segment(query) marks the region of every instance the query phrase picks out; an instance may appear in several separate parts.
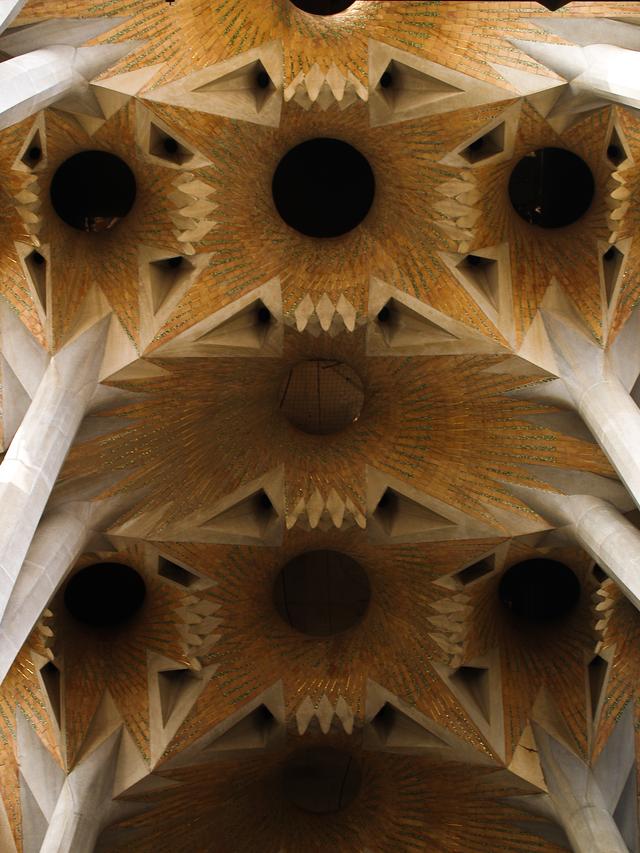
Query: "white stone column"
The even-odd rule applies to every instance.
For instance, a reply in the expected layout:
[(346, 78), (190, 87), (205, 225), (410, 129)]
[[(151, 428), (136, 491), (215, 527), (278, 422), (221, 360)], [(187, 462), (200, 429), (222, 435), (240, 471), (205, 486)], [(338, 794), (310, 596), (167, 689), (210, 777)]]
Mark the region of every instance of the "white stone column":
[(116, 809), (113, 804), (114, 784), (122, 732), (121, 726), (76, 766), (65, 779), (48, 826), (41, 848), (39, 853), (92, 853), (102, 828), (114, 818)]
[(68, 45), (58, 44), (17, 56), (0, 63), (0, 129), (6, 128), (71, 95), (80, 103), (84, 102), (88, 114), (101, 113), (93, 95), (89, 90), (89, 82), (129, 52), (136, 43), (129, 42), (121, 44), (109, 44), (78, 48)]
[(27, 0), (0, 0), (0, 33), (4, 31), (17, 16)]
[(565, 746), (548, 733), (539, 725), (534, 722), (533, 727), (541, 766), (555, 812), (572, 846), (574, 853), (630, 853), (611, 814), (591, 768), (585, 764)]
[(106, 316), (89, 328), (52, 358), (22, 423), (15, 435), (0, 467), (0, 594), (0, 619), (3, 614), (56, 479), (97, 384), (99, 371), (103, 358), (110, 317)]

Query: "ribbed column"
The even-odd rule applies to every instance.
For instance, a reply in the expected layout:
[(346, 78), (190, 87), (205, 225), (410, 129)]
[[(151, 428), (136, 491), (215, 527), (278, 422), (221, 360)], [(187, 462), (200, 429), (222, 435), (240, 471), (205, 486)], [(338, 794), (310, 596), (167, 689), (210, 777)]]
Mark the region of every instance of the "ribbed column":
[(550, 798), (559, 822), (563, 827), (575, 853), (630, 853), (610, 812), (591, 768), (538, 724), (534, 723), (533, 727), (540, 761)]
[(576, 393), (576, 408), (621, 478), (635, 502), (640, 508), (640, 410), (630, 395), (617, 377), (610, 373), (601, 379)]
[(0, 619), (3, 614), (48, 499), (62, 465), (96, 387), (105, 346), (109, 317), (105, 317), (52, 358), (29, 408), (0, 466), (0, 591)]

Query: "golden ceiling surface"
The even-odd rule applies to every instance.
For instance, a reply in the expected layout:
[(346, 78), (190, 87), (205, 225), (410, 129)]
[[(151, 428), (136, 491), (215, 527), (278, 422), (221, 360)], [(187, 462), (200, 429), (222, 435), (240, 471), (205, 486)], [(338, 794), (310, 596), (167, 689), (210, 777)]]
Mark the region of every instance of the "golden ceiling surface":
[[(639, 23), (639, 3), (576, 1), (553, 13), (536, 2), (442, 2), (357, 0), (337, 15), (308, 14), (288, 0), (103, 0), (27, 0), (8, 33), (49, 20), (115, 19), (82, 45), (132, 44), (130, 50), (90, 84), (95, 101), (61, 102), (0, 130), (0, 295), (45, 358), (64, 351), (98, 320), (111, 317), (99, 388), (60, 470), (50, 500), (114, 506), (68, 571), (69, 576), (96, 563), (124, 563), (143, 577), (147, 595), (129, 622), (106, 634), (72, 618), (59, 583), (0, 687), (0, 848), (19, 853), (39, 850), (50, 820), (27, 754), (68, 778), (118, 732), (117, 768), (94, 850), (297, 853), (306, 850), (553, 853), (570, 847), (553, 814), (530, 804), (549, 790), (535, 744), (539, 726), (593, 767), (629, 714), (639, 730), (639, 612), (588, 554), (525, 500), (523, 488), (574, 495), (573, 482), (617, 483), (613, 466), (587, 430), (544, 393), (555, 376), (534, 352), (541, 307), (562, 299), (595, 346), (611, 346), (638, 304), (640, 125), (637, 110), (619, 103), (599, 104), (555, 122), (543, 94), (566, 81), (517, 46), (522, 42), (568, 45), (542, 23), (600, 18)], [(271, 179), (283, 155), (302, 142), (324, 136), (345, 141), (364, 155), (375, 175), (375, 200), (363, 221), (345, 235), (325, 239), (307, 236), (285, 224), (274, 204)], [(280, 615), (273, 596), (283, 567), (303, 553), (337, 551), (363, 567), (371, 591), (361, 622), (329, 637), (302, 633)], [(98, 234), (72, 229), (56, 214), (49, 191), (54, 174), (70, 156), (86, 150), (110, 151), (126, 162), (136, 178), (136, 201), (126, 218)], [(567, 227), (543, 230), (517, 216), (507, 190), (515, 164), (544, 147), (565, 148), (580, 156), (594, 175), (594, 198), (585, 214)], [(580, 600), (568, 617), (543, 627), (522, 625), (500, 599), (499, 584), (512, 565), (547, 558), (568, 566), (580, 583)], [(359, 766), (360, 788), (352, 803), (323, 815), (300, 809), (283, 794), (283, 771), (301, 750), (338, 750)], [(345, 430), (305, 433), (290, 421), (318, 390), (291, 392), (294, 370), (307, 361), (326, 371), (348, 365), (361, 383), (362, 399)], [(601, 258), (611, 245), (623, 256), (623, 270), (611, 285)], [(409, 88), (389, 97), (379, 81), (388, 65)], [(454, 92), (450, 101), (424, 98), (424, 78)], [(335, 418), (354, 393), (341, 373)], [(476, 159), (468, 146), (485, 135), (496, 148)], [(44, 154), (36, 166), (25, 165), (25, 152), (36, 139)], [(247, 69), (267, 72), (264, 92), (251, 87)], [(623, 167), (610, 161), (613, 137), (624, 150)], [(29, 260), (34, 250), (46, 259), (39, 278)], [(159, 149), (156, 139), (177, 140), (177, 153)], [(180, 256), (179, 273), (168, 274), (166, 260)]]

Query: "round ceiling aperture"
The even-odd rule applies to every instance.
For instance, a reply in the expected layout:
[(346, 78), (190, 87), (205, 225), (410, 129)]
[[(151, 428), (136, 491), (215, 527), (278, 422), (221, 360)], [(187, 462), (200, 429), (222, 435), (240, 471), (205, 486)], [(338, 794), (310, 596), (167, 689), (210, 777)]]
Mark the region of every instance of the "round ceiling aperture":
[(274, 602), (279, 615), (295, 629), (310, 636), (321, 637), (333, 636), (358, 624), (362, 621), (369, 605), (371, 594), (369, 580), (363, 568), (349, 556), (330, 550), (317, 550), (298, 555), (286, 564), (279, 573), (274, 588)]
[(349, 232), (362, 222), (370, 210), (375, 194), (375, 178), (367, 159), (354, 147), (348, 143), (334, 138), (316, 138), (304, 142), (289, 150), (280, 161), (273, 176), (272, 191), (275, 206), (282, 219), (291, 227), (305, 235), (318, 238), (338, 237)]
[(362, 773), (358, 764), (351, 754), (345, 751), (329, 747), (312, 747), (294, 753), (285, 764), (283, 774), (283, 791), (286, 799), (301, 810), (317, 814), (331, 814), (347, 808), (355, 799), (360, 791), (362, 780)]
[(568, 150), (554, 147), (546, 147), (532, 152), (517, 163), (511, 174), (508, 190), (512, 205), (521, 218), (531, 224), (550, 229), (568, 226), (584, 215), (591, 204), (595, 193), (594, 178), (588, 165), (576, 154)]
[(579, 581), (574, 572), (566, 565), (557, 561), (548, 559), (531, 559), (516, 564), (508, 569), (502, 577), (499, 588), (499, 596), (504, 605), (519, 619), (527, 623), (544, 624), (556, 621), (569, 614), (579, 602), (581, 589)]
[(344, 11), (352, 5), (356, 0), (290, 0), (296, 7), (310, 14), (324, 16), (329, 16), (337, 14)]
[(97, 563), (82, 569), (72, 576), (65, 587), (64, 594), (65, 606), (74, 618), (81, 622), (96, 628), (115, 627), (127, 622), (141, 608), (146, 592), (144, 580), (136, 570), (127, 565), (119, 563)]
[(51, 202), (55, 211), (62, 220), (72, 227), (82, 231), (93, 232), (108, 230), (131, 211), (136, 197), (136, 182), (132, 171), (122, 159), (108, 152), (97, 150), (88, 150), (74, 155), (61, 164), (53, 176), (50, 189)]
[(346, 363), (330, 359), (310, 359), (299, 363), (290, 368), (282, 383), (280, 394), (280, 409), (290, 423), (301, 431), (312, 434), (329, 434), (339, 432), (358, 420), (364, 403), (364, 386), (358, 374)]

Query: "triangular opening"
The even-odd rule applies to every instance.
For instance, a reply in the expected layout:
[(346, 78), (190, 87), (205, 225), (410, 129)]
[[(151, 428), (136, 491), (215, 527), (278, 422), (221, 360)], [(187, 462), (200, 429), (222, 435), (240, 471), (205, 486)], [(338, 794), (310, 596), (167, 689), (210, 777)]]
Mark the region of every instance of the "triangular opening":
[(474, 254), (468, 254), (457, 264), (457, 268), (468, 282), (482, 292), (494, 308), (498, 311), (499, 303), (499, 266), (497, 260)]
[(597, 564), (595, 564), (592, 570), (592, 574), (599, 584), (602, 584), (608, 577), (607, 573)]
[(393, 347), (419, 346), (429, 343), (458, 340), (457, 337), (392, 297), (387, 302), (377, 314), (378, 325), (388, 346)]
[(199, 342), (206, 342), (219, 346), (258, 349), (264, 345), (268, 333), (274, 322), (273, 316), (261, 299), (257, 299), (249, 305), (198, 339)]
[(476, 562), (456, 573), (454, 577), (464, 586), (471, 584), (490, 573), (494, 570), (494, 561), (492, 557), (489, 557)]
[(155, 315), (160, 309), (173, 289), (183, 283), (194, 270), (194, 265), (181, 255), (171, 257), (149, 262), (149, 278), (152, 302), (152, 309)]
[(34, 249), (24, 259), (25, 266), (38, 299), (43, 312), (46, 313), (46, 290), (47, 262), (45, 257), (41, 253)]
[(149, 153), (158, 158), (176, 165), (186, 165), (195, 157), (195, 153), (177, 140), (171, 135), (155, 124), (151, 121), (149, 131)]
[(551, 11), (555, 11), (559, 9), (568, 4), (572, 0), (536, 0), (539, 4)]
[(220, 751), (258, 749), (266, 746), (277, 723), (274, 716), (265, 705), (263, 703), (234, 725), (212, 743), (207, 749), (214, 751)]
[(607, 661), (599, 655), (595, 655), (588, 666), (588, 678), (591, 714), (593, 720), (596, 719), (599, 703), (606, 679), (609, 665)]
[(404, 748), (442, 748), (448, 745), (400, 710), (387, 701), (371, 721), (372, 726), (383, 745), (387, 747)]
[(54, 716), (59, 727), (61, 724), (61, 674), (59, 669), (51, 662), (49, 662), (40, 669), (40, 675)]
[(618, 167), (629, 158), (629, 153), (616, 128), (613, 126), (607, 145), (606, 154), (607, 158), (612, 165), (617, 168)]
[(613, 814), (613, 819), (620, 832), (625, 843), (631, 853), (635, 853), (638, 849), (637, 830), (637, 787), (636, 770), (635, 763), (630, 772)]
[(276, 87), (261, 60), (256, 60), (195, 89), (194, 93), (215, 94), (222, 101), (235, 102), (244, 107), (252, 107), (258, 114), (276, 91)]
[[(157, 675), (163, 728), (167, 726), (169, 719), (176, 709), (185, 693), (191, 693), (191, 688), (199, 689), (202, 683), (189, 669), (174, 669), (176, 670), (159, 671)], [(191, 695), (188, 702), (191, 703)]]
[(390, 538), (429, 533), (435, 530), (453, 527), (455, 523), (411, 499), (388, 487), (379, 500), (375, 510), (373, 516), (380, 524), (385, 532)]
[(42, 160), (44, 156), (44, 149), (40, 129), (36, 129), (28, 143), (20, 160), (27, 168), (34, 169)]
[(450, 675), (450, 680), (454, 686), (458, 688), (459, 692), (467, 698), (481, 714), (488, 724), (490, 721), (490, 680), (489, 669), (484, 667), (462, 666)]
[(164, 557), (160, 556), (158, 566), (158, 575), (170, 580), (179, 585), (186, 588), (190, 587), (199, 580), (198, 576), (180, 566)]
[(258, 491), (205, 522), (201, 527), (219, 533), (261, 539), (272, 522), (277, 519), (278, 515), (269, 497), (263, 489), (259, 489)]
[(471, 142), (459, 152), (460, 156), (470, 164), (478, 163), (504, 151), (506, 124), (502, 122), (490, 131), (478, 137)]
[(416, 69), (397, 60), (391, 60), (379, 79), (377, 89), (390, 109), (395, 110), (403, 110), (433, 103), (461, 92), (462, 90), (441, 80)]
[(601, 260), (607, 303), (610, 304), (616, 287), (624, 259), (624, 254), (614, 245), (610, 245), (601, 256)]

